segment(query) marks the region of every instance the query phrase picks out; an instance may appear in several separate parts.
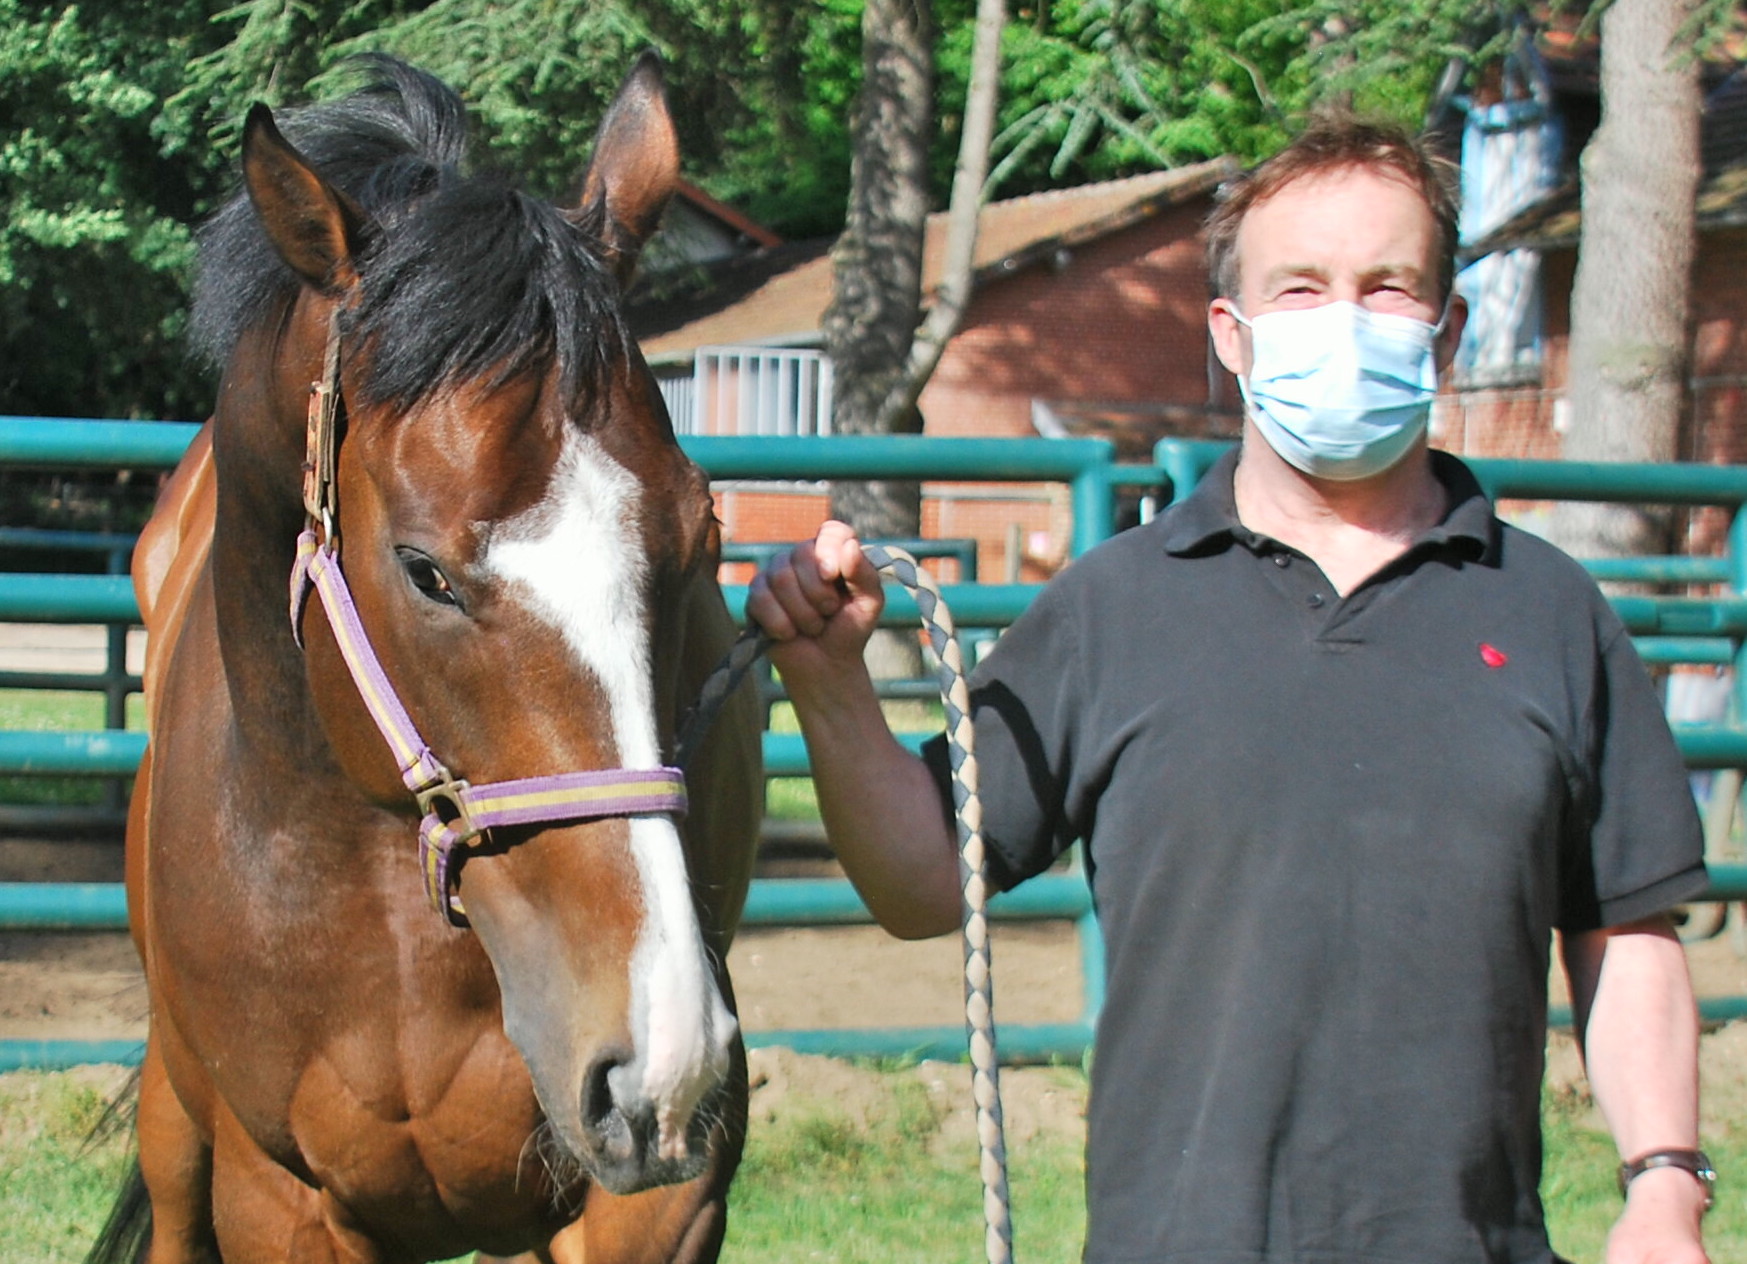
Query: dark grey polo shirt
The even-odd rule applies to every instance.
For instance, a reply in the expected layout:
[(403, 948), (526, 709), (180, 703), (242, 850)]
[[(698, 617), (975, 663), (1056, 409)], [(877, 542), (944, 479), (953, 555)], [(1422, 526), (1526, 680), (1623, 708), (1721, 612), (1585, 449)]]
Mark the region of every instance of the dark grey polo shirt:
[(1621, 625), (1581, 568), (1541, 540), (1500, 523), (1460, 462), (1434, 454), (1452, 507), (1404, 556), (1343, 599), (1309, 558), (1245, 529), (1236, 518), (1229, 456), (1185, 503), (1083, 556), (1049, 586), (975, 674), (976, 731), (990, 852), (1002, 886), (1043, 870), (1076, 838), (1084, 839), (1108, 956), (1108, 992), (1097, 1035), (1088, 1165), (1091, 1262), (1415, 1264), (1551, 1261), (1539, 1199), (1539, 1122), (1550, 932), (1610, 925), (1666, 909), (1703, 887), (1702, 843), (1687, 780), (1651, 685)]

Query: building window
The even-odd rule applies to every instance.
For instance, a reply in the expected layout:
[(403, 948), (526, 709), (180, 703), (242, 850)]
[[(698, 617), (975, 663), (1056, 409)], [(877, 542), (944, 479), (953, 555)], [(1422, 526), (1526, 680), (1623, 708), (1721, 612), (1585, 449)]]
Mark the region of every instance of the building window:
[[(1460, 238), (1465, 243), (1478, 241), (1548, 195), (1558, 183), (1563, 131), (1549, 103), (1544, 71), (1530, 46), (1522, 55), (1525, 65), (1511, 64), (1505, 99), (1468, 108), (1462, 147), (1462, 202)], [(1543, 310), (1540, 252), (1524, 248), (1491, 252), (1462, 271), (1455, 286), (1468, 302), (1469, 315), (1455, 363), (1457, 383), (1469, 387), (1522, 385), (1539, 382), (1542, 362)]]
[(817, 350), (717, 346), (699, 348), (690, 373), (661, 377), (660, 388), (677, 433), (695, 435), (764, 436), (809, 436), (830, 434), (832, 373), (830, 361)]

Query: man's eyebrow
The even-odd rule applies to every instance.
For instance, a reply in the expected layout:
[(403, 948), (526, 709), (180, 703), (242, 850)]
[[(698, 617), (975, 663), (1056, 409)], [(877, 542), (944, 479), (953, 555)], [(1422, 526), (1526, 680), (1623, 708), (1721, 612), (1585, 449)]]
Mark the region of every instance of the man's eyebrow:
[(1406, 282), (1410, 287), (1416, 287), (1425, 280), (1426, 271), (1418, 265), (1402, 262), (1400, 263), (1383, 263), (1364, 271), (1361, 275), (1362, 282), (1374, 282), (1388, 280), (1398, 280)]
[(1263, 278), (1264, 288), (1270, 288), (1282, 282), (1297, 279), (1308, 279), (1326, 282), (1329, 278), (1329, 272), (1324, 266), (1310, 263), (1281, 264), (1269, 270)]

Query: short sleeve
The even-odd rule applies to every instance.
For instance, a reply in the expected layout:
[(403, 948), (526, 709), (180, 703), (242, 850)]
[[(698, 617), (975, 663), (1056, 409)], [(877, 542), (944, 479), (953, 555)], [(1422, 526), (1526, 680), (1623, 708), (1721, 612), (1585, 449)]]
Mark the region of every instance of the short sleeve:
[[(1046, 869), (1078, 836), (1065, 808), (1080, 717), (1086, 702), (1070, 586), (1059, 580), (1044, 590), (973, 672), (970, 682), (978, 781), (991, 881), (1003, 891)], [(944, 736), (929, 742), (922, 752), (947, 801), (951, 802), (949, 757)]]
[(1577, 813), (1575, 837), (1568, 839), (1561, 893), (1560, 929), (1578, 931), (1618, 925), (1661, 912), (1700, 893), (1707, 886), (1702, 833), (1686, 770), (1650, 679), (1628, 635), (1609, 610), (1606, 616), (1591, 713), (1587, 810)]

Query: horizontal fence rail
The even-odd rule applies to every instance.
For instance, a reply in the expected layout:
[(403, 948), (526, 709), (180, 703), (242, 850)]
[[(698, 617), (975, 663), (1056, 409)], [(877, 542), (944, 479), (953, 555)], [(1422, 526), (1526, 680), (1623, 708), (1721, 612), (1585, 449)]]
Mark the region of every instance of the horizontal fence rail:
[[(682, 448), (718, 481), (885, 479), (945, 482), (1062, 482), (1073, 492), (1072, 554), (1080, 554), (1113, 532), (1115, 488), (1139, 488), (1168, 500), (1183, 497), (1230, 444), (1211, 441), (1165, 441), (1151, 466), (1117, 466), (1110, 443), (1100, 440), (941, 440), (916, 437), (681, 437)], [(1732, 593), (1720, 598), (1621, 597), (1613, 603), (1648, 661), (1738, 666), (1747, 632), (1747, 555), (1737, 514), (1728, 558), (1613, 559), (1585, 564), (1598, 579), (1653, 584), (1727, 586)], [(1630, 467), (1534, 462), (1470, 461), (1489, 495), (1522, 499), (1592, 499), (1737, 508), (1747, 501), (1747, 469), (1698, 466)], [(33, 468), (168, 468), (199, 429), (185, 424), (0, 417), (0, 464)], [(1079, 925), (1086, 1006), (1078, 1022), (1002, 1027), (1002, 1056), (1015, 1061), (1079, 1056), (1088, 1045), (1103, 996), (1103, 950), (1083, 875), (1069, 872), (1040, 877), (995, 900), (993, 915), (1003, 919), (1061, 918)], [(136, 623), (140, 615), (125, 575), (0, 575), (0, 621), (114, 625)], [(139, 733), (110, 729), (96, 732), (0, 733), (0, 774), (126, 777), (136, 770), (147, 739)], [(0, 931), (117, 929), (126, 925), (125, 896), (115, 884), (0, 884)], [(746, 926), (861, 924), (872, 919), (846, 882), (780, 879), (754, 882), (743, 919)], [(964, 1033), (957, 1027), (749, 1032), (749, 1045), (780, 1043), (807, 1052), (959, 1057)], [(975, 583), (975, 551), (958, 542), (918, 542), (927, 552), (954, 558), (964, 582), (944, 587), (957, 624), (974, 632), (1003, 629), (1029, 605), (1040, 585)], [(0, 1041), (0, 1068), (138, 1059), (134, 1042)], [(1679, 748), (1693, 769), (1747, 768), (1747, 728), (1677, 725)], [(805, 745), (797, 734), (764, 734), (767, 776), (805, 777), (809, 768)], [(1747, 864), (1716, 864), (1705, 900), (1747, 901)], [(907, 591), (890, 591), (884, 625), (914, 628), (918, 613)], [(1706, 1001), (1707, 1018), (1747, 1015), (1747, 997)], [(773, 548), (729, 543), (728, 560), (761, 561)], [(724, 589), (736, 620), (743, 617), (745, 587)], [(930, 735), (905, 732), (898, 739), (913, 751)], [(67, 539), (52, 547), (85, 547)]]
[[(681, 446), (718, 481), (807, 480), (868, 478), (979, 482), (1064, 481), (1074, 492), (1073, 552), (1082, 552), (1109, 534), (1113, 500), (1113, 448), (1104, 440), (1019, 441), (774, 437), (746, 440), (684, 435)], [(166, 468), (175, 462), (199, 428), (191, 425), (0, 417), (0, 464), (42, 468)], [(1091, 1040), (1091, 1020), (1102, 1000), (1102, 950), (1083, 877), (1074, 873), (1040, 879), (995, 903), (996, 917), (1068, 919), (1080, 924), (1086, 1018), (1076, 1023), (1004, 1027), (1003, 1054), (1013, 1061), (1078, 1056)], [(136, 624), (139, 612), (126, 576), (0, 574), (0, 621)], [(135, 772), (144, 751), (146, 735), (113, 729), (96, 732), (0, 733), (0, 774), (110, 776)], [(31, 885), (31, 889), (0, 891), (0, 925), (49, 929), (112, 929), (125, 925), (125, 897), (118, 885)], [(745, 914), (746, 925), (860, 923), (871, 919), (847, 882), (755, 881)], [(964, 1031), (954, 1027), (747, 1033), (751, 1045), (778, 1043), (813, 1052), (960, 1056)], [(1029, 604), (1037, 585), (982, 585), (966, 582), (945, 589), (959, 625), (969, 631), (1004, 628)], [(130, 1058), (127, 1042), (0, 1042), (0, 1067)], [(806, 748), (796, 734), (765, 734), (768, 776), (806, 776)], [(976, 550), (971, 542), (918, 541), (922, 553), (953, 558), (963, 581), (976, 579)], [(883, 620), (888, 627), (915, 627), (919, 614), (909, 593), (894, 588)], [(726, 594), (736, 619), (743, 618), (745, 587), (730, 587)], [(772, 550), (730, 545), (727, 556), (759, 560)], [(916, 750), (925, 735), (905, 734), (900, 739)]]

